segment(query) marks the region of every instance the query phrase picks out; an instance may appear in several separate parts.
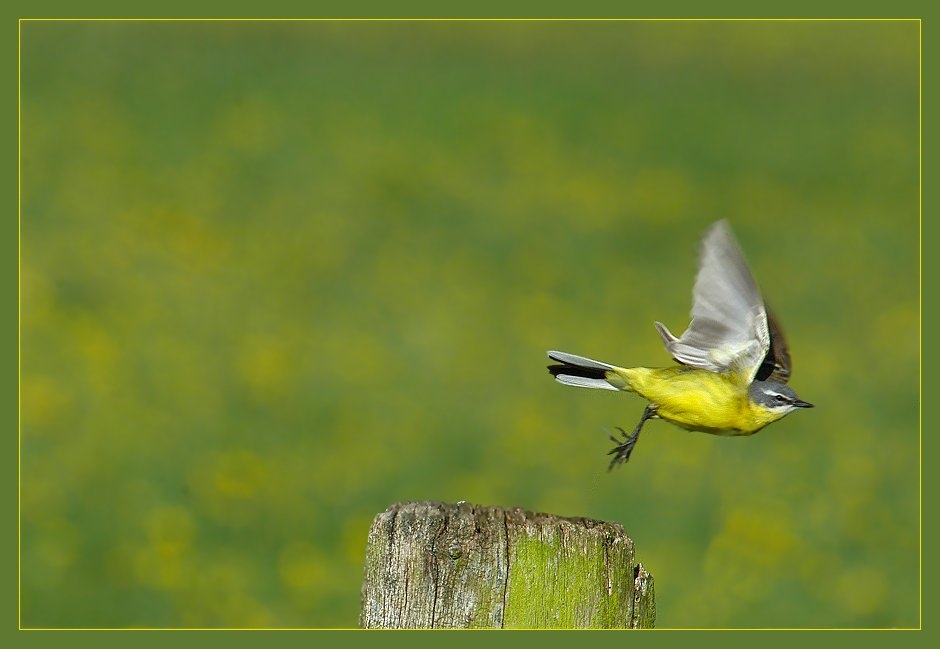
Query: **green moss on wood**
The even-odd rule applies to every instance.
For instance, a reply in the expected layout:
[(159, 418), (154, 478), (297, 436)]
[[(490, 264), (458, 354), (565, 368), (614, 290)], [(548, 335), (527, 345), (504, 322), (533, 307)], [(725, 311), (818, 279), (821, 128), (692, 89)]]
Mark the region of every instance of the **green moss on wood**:
[(506, 508), (423, 502), (396, 504), (376, 517), (369, 534), (359, 625), (369, 628), (511, 627), (516, 628), (632, 628), (653, 625), (655, 618), (651, 576), (636, 569), (632, 542), (620, 525), (581, 518), (566, 518)]

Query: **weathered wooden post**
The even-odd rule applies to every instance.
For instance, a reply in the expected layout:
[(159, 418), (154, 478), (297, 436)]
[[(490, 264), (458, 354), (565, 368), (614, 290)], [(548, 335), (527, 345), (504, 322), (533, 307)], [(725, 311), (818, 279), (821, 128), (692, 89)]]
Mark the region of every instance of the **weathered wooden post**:
[(359, 626), (372, 628), (652, 628), (656, 619), (652, 576), (635, 561), (633, 543), (619, 524), (580, 518), (565, 518), (518, 509), (432, 502), (396, 503), (375, 517), (368, 536)]

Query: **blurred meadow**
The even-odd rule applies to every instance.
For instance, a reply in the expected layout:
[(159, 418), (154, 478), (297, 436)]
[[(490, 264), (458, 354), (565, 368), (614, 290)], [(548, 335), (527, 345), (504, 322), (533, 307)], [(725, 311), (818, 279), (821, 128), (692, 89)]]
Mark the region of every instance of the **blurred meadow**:
[[(22, 626), (31, 627), (355, 627), (366, 536), (372, 516), (397, 500), (461, 500), (622, 522), (637, 544), (639, 558), (655, 577), (659, 627), (913, 627), (919, 625), (918, 23), (914, 22), (23, 22), (21, 28), (21, 386)], [(682, 332), (688, 321), (699, 237), (717, 218), (728, 218), (792, 346), (794, 388), (817, 408), (798, 412), (749, 438), (715, 438), (651, 421), (627, 466), (607, 473), (608, 427), (635, 425), (644, 405), (637, 396), (562, 387), (547, 374), (545, 350), (558, 349), (626, 365), (669, 365), (652, 321)]]

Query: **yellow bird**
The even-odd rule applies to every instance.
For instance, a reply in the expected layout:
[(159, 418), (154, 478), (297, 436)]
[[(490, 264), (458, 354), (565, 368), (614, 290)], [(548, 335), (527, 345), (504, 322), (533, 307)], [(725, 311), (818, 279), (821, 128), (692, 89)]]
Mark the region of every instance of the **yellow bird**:
[(722, 220), (712, 225), (706, 232), (702, 242), (700, 265), (693, 292), (692, 320), (685, 332), (678, 339), (660, 322), (654, 323), (668, 350), (680, 365), (663, 368), (626, 368), (558, 351), (549, 351), (548, 356), (558, 363), (547, 367), (558, 382), (572, 386), (634, 392), (649, 401), (638, 424), (629, 436), (619, 427), (622, 439), (610, 437), (618, 445), (607, 454), (614, 455), (608, 469), (628, 460), (644, 424), (649, 419), (660, 418), (688, 430), (720, 435), (751, 435), (798, 408), (810, 408), (814, 405), (802, 400), (787, 384), (791, 371), (789, 352), (780, 327), (764, 303), (756, 283), (726, 221)]

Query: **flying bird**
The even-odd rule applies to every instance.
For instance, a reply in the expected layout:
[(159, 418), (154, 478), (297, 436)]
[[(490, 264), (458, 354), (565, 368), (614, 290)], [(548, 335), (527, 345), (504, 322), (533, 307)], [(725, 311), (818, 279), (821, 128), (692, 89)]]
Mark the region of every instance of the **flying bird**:
[(790, 354), (781, 327), (766, 305), (727, 222), (723, 219), (709, 227), (702, 240), (699, 268), (693, 291), (692, 321), (683, 334), (677, 338), (661, 321), (654, 324), (667, 349), (678, 365), (663, 368), (623, 367), (559, 351), (549, 351), (548, 356), (557, 363), (547, 367), (558, 383), (572, 386), (632, 392), (649, 401), (631, 435), (619, 428), (621, 438), (609, 436), (616, 445), (608, 454), (613, 456), (608, 469), (628, 461), (645, 422), (651, 419), (662, 419), (688, 430), (726, 436), (751, 435), (795, 410), (814, 406), (800, 398), (788, 384), (791, 372)]

